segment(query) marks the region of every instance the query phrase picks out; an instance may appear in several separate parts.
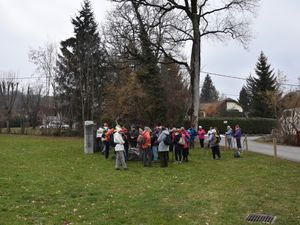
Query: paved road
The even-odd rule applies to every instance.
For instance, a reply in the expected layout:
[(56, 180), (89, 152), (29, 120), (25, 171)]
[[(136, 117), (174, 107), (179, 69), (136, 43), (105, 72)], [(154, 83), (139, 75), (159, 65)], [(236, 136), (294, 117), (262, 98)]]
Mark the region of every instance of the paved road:
[[(277, 156), (280, 158), (292, 161), (299, 162), (300, 162), (300, 147), (294, 147), (281, 145), (277, 145)], [(248, 137), (248, 150), (250, 151), (273, 156), (274, 154), (273, 144), (262, 143), (255, 141), (258, 137)], [(224, 142), (225, 138), (222, 138), (221, 145), (224, 145)], [(242, 141), (244, 140), (243, 138)]]

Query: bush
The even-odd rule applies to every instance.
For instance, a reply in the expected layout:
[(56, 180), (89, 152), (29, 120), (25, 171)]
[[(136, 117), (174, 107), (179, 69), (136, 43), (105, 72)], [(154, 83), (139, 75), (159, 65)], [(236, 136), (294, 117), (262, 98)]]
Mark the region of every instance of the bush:
[[(220, 133), (225, 133), (227, 125), (229, 125), (234, 129), (235, 124), (239, 124), (242, 130), (243, 135), (244, 134), (270, 134), (272, 129), (276, 128), (278, 122), (274, 119), (266, 118), (199, 118), (199, 125), (200, 125), (206, 130), (208, 130), (210, 126), (219, 128)], [(224, 121), (228, 121), (225, 124)]]

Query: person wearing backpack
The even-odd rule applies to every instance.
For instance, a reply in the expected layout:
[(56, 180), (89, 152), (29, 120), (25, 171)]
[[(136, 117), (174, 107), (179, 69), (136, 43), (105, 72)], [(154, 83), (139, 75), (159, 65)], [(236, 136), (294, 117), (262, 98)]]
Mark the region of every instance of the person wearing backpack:
[[(211, 134), (208, 140), (209, 141), (209, 145), (212, 151), (213, 160), (214, 159), (219, 159), (221, 158), (219, 145), (221, 138), (219, 134), (217, 129), (215, 128), (211, 130)], [(217, 156), (218, 158), (215, 157)]]
[(170, 134), (167, 128), (163, 127), (162, 126), (162, 131), (159, 136), (157, 140), (158, 144), (159, 142), (158, 148), (158, 152), (160, 160), (160, 167), (168, 167), (168, 157), (169, 147), (172, 141), (171, 138)]
[[(143, 154), (143, 163), (144, 167), (150, 167), (152, 166), (152, 162), (151, 145), (151, 134), (150, 136), (151, 129), (149, 127), (145, 127), (144, 130), (145, 131), (142, 131), (139, 137), (142, 139), (141, 136), (144, 138), (143, 142), (139, 143), (139, 144), (141, 150)], [(139, 142), (139, 138), (138, 137), (138, 142)]]

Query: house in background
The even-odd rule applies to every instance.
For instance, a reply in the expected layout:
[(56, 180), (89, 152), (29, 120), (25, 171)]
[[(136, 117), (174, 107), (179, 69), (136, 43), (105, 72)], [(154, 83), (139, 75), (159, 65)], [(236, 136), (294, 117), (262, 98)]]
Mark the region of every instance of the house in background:
[(227, 98), (221, 101), (217, 101), (209, 103), (200, 103), (200, 107), (199, 114), (200, 117), (238, 117), (243, 116), (243, 109), (241, 105), (235, 100), (230, 98)]

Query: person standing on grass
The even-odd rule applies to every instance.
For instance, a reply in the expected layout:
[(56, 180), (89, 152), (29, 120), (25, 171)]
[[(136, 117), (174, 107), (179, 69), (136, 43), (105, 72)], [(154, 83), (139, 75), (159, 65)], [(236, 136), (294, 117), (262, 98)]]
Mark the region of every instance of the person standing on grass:
[(124, 146), (125, 142), (124, 138), (122, 135), (122, 129), (120, 126), (116, 126), (116, 131), (113, 135), (113, 139), (115, 144), (116, 160), (115, 168), (116, 170), (120, 170), (122, 167), (125, 171), (126, 170), (128, 169), (127, 165), (125, 161), (125, 150)]
[(151, 141), (152, 157), (153, 161), (157, 161), (158, 159), (158, 143), (157, 141), (160, 131), (158, 127), (155, 127), (151, 135)]
[(188, 162), (189, 148), (190, 136), (188, 132), (186, 131), (184, 127), (182, 127), (181, 130), (181, 135), (185, 142), (185, 144), (183, 146), (183, 162)]
[(231, 127), (229, 126), (227, 126), (227, 132), (226, 130), (225, 134), (227, 141), (229, 150), (230, 149), (232, 148), (232, 144), (233, 132)]
[[(166, 145), (165, 143), (165, 139), (166, 139), (168, 135), (170, 135), (169, 131), (165, 127), (161, 127), (162, 131), (159, 136), (157, 140), (158, 144), (159, 142), (158, 148), (158, 152), (160, 160), (160, 167), (168, 167), (168, 159), (169, 145)], [(171, 141), (171, 136), (170, 139)]]
[(149, 127), (145, 127), (141, 134), (144, 139), (144, 140), (140, 147), (142, 151), (143, 155), (143, 163), (144, 167), (151, 167), (152, 165), (152, 159), (151, 142), (151, 134), (150, 136), (151, 129)]
[(242, 134), (241, 129), (238, 123), (235, 127), (235, 135), (234, 135), (236, 139), (237, 149), (239, 152), (241, 149), (241, 138)]
[(124, 144), (125, 152), (125, 159), (126, 163), (128, 161), (129, 149), (129, 144), (130, 136), (128, 131), (126, 127), (124, 125), (122, 128), (122, 136), (125, 142)]
[(187, 132), (188, 132), (189, 136), (190, 136), (190, 140), (189, 147), (190, 149), (194, 149), (194, 140), (197, 135), (197, 134), (196, 130), (192, 127), (190, 127)]
[[(212, 151), (213, 160), (214, 159), (219, 159), (221, 158), (219, 144), (221, 139), (219, 134), (217, 128), (215, 128), (211, 130), (211, 134), (208, 140), (209, 141), (209, 145)], [(215, 157), (217, 156), (218, 158)]]
[(176, 163), (182, 163), (183, 147), (185, 142), (184, 141), (181, 135), (180, 130), (179, 128), (175, 131), (174, 136), (175, 153), (175, 159)]
[[(211, 135), (212, 135), (212, 133), (213, 127), (210, 127), (207, 133), (208, 139), (209, 140)], [(208, 140), (208, 142), (207, 148), (208, 147), (209, 149), (210, 145)]]
[(139, 129), (137, 128), (138, 127), (132, 126), (129, 133), (130, 137), (130, 146), (134, 148), (138, 147), (137, 146), (137, 140), (139, 133)]
[(199, 128), (197, 132), (198, 137), (200, 145), (200, 148), (203, 149), (204, 149), (204, 143), (206, 131), (201, 127), (203, 126), (199, 126)]

